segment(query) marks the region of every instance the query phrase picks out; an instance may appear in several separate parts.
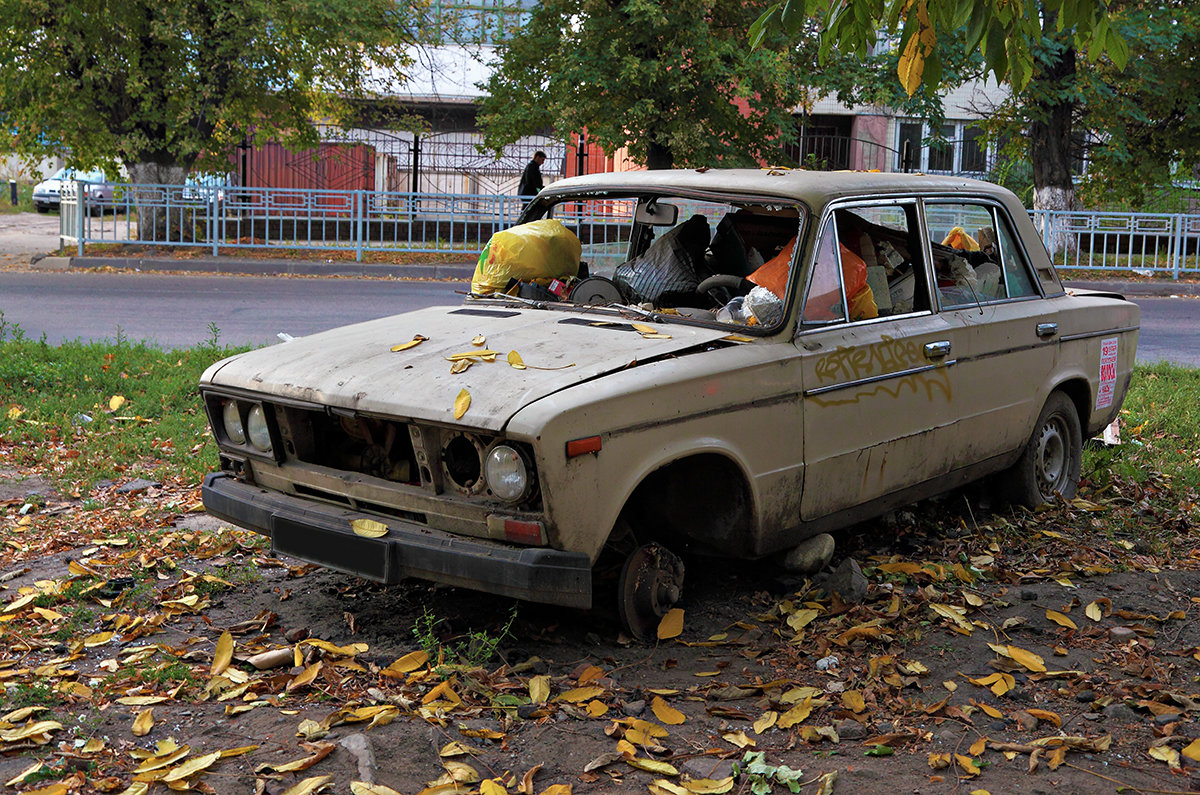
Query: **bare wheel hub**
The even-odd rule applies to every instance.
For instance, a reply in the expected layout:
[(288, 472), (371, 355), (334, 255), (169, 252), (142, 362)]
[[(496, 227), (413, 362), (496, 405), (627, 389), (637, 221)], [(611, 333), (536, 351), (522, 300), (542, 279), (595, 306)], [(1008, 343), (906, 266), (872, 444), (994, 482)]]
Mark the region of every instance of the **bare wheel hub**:
[(648, 640), (654, 637), (660, 620), (680, 598), (684, 574), (684, 564), (676, 555), (657, 543), (651, 543), (638, 548), (627, 558), (621, 572), (618, 599), (619, 612), (623, 624), (638, 640)]

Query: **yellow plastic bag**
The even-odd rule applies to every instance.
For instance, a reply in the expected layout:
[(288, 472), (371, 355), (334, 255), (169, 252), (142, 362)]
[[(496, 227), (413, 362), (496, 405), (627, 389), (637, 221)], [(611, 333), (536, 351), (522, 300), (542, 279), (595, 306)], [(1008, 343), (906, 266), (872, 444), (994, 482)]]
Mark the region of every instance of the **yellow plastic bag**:
[(510, 228), (494, 234), (480, 256), (472, 282), (472, 293), (483, 295), (504, 290), (512, 278), (545, 283), (554, 278), (562, 279), (578, 275), (582, 244), (577, 236), (557, 219), (542, 219)]
[(950, 230), (942, 241), (942, 245), (948, 246), (959, 250), (972, 251), (979, 251), (980, 247), (979, 243), (967, 233), (964, 228), (960, 226), (956, 226)]

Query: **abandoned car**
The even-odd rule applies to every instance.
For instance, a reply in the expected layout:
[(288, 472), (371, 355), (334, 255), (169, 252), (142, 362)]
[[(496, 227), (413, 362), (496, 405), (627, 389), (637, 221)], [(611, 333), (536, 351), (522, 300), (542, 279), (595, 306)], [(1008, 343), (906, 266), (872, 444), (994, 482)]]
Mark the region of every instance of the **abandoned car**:
[(1128, 388), (1139, 328), (1139, 308), (1117, 295), (1064, 289), (1026, 211), (1011, 192), (982, 181), (908, 174), (711, 169), (602, 174), (561, 180), (540, 193), (514, 228), (495, 234), (480, 260), (471, 294), (456, 304), (369, 321), (227, 358), (205, 371), (199, 388), (220, 452), (220, 471), (207, 476), (202, 494), (209, 513), (269, 536), (276, 552), (384, 583), (415, 577), (533, 601), (588, 608), (598, 559), (618, 559), (617, 602), (623, 623), (638, 637), (652, 636), (660, 618), (681, 596), (684, 552), (787, 561), (827, 562), (830, 532), (989, 475), (1009, 501), (1030, 506), (1075, 494), (1083, 441), (1113, 422)]

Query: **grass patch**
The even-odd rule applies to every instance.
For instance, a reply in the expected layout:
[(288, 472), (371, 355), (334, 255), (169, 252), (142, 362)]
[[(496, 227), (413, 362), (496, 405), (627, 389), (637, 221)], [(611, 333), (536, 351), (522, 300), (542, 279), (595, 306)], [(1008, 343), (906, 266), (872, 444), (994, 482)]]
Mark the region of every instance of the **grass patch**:
[(63, 704), (63, 699), (47, 685), (39, 684), (26, 684), (22, 683), (11, 687), (6, 687), (0, 695), (0, 710), (6, 713), (15, 710), (26, 707), (40, 706), (50, 708)]
[(6, 451), (13, 465), (45, 468), (65, 491), (85, 488), (103, 479), (119, 480), (137, 476), (160, 480), (176, 477), (197, 483), (216, 460), (216, 451), (197, 392), (198, 376), (214, 361), (244, 349), (221, 346), (215, 326), (210, 339), (192, 348), (166, 351), (121, 339), (111, 342), (69, 342), (57, 347), (26, 337), (20, 328), (4, 322), (0, 313), (0, 440), (11, 447)]
[(0, 214), (13, 214), (25, 212), (35, 212), (35, 207), (32, 200), (33, 183), (17, 182), (18, 202), (15, 206), (11, 203), (10, 188), (7, 179), (0, 181)]

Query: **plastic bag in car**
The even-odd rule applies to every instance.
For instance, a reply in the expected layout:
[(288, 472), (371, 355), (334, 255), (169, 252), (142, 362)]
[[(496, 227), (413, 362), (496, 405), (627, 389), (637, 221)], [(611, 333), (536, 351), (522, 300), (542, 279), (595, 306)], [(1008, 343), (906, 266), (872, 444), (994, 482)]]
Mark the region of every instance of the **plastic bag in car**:
[(556, 219), (542, 219), (512, 227), (494, 234), (480, 255), (472, 282), (472, 293), (483, 295), (505, 290), (512, 279), (547, 284), (551, 279), (573, 277), (578, 274), (582, 247), (579, 238)]
[(685, 296), (694, 293), (701, 280), (698, 269), (703, 267), (704, 253), (709, 243), (709, 224), (703, 215), (696, 215), (662, 235), (641, 255), (617, 267), (613, 278), (628, 303), (649, 302), (657, 304), (670, 295)]

